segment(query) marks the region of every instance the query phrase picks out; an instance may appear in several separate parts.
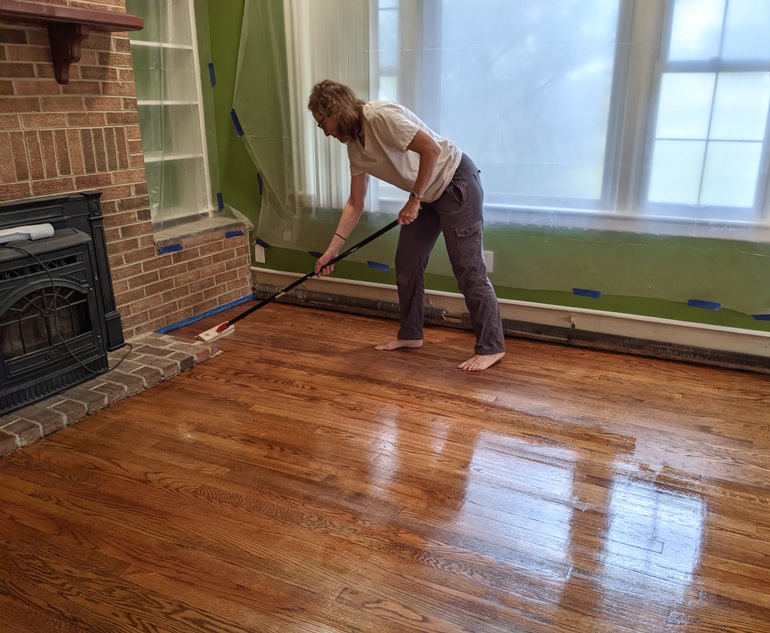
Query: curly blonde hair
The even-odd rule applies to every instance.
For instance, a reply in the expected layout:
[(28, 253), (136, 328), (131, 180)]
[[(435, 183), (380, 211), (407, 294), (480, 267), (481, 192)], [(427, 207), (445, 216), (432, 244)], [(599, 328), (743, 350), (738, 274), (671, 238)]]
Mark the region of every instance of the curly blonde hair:
[(346, 143), (358, 137), (361, 131), (361, 113), (365, 102), (356, 96), (353, 90), (344, 84), (328, 79), (318, 82), (313, 88), (308, 101), (308, 109), (323, 118), (336, 115), (338, 121), (337, 138), (341, 141)]

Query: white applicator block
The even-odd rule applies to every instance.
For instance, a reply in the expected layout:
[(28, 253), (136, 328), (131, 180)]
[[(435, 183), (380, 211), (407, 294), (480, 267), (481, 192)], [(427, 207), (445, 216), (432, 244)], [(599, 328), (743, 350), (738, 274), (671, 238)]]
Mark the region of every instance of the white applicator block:
[(234, 332), (234, 324), (222, 329), (222, 326), (227, 324), (222, 323), (197, 335), (196, 339), (206, 342), (212, 342), (228, 336)]

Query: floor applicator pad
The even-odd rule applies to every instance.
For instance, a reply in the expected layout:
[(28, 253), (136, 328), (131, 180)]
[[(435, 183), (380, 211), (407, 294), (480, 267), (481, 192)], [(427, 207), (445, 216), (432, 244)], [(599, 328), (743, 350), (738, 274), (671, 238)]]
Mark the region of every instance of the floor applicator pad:
[(204, 342), (212, 342), (222, 338), (231, 334), (234, 332), (234, 325), (227, 326), (227, 323), (222, 323), (197, 335), (196, 338)]

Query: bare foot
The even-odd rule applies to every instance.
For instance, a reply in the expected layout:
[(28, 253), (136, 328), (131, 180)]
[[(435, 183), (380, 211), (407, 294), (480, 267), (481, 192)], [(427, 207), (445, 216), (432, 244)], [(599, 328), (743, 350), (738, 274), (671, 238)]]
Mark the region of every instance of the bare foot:
[(423, 344), (423, 339), (413, 340), (408, 340), (394, 339), (386, 343), (375, 346), (375, 349), (381, 351), (389, 351), (401, 348), (421, 348)]
[(484, 355), (476, 355), (468, 360), (458, 365), (458, 368), (467, 371), (481, 371), (488, 368), (500, 360), (505, 355), (505, 351), (501, 353)]

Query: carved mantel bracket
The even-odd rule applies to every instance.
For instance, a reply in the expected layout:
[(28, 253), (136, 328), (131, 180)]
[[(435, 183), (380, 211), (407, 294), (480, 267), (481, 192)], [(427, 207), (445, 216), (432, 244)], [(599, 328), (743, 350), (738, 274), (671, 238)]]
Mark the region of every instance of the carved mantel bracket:
[(81, 43), (88, 35), (91, 29), (101, 31), (130, 31), (141, 30), (145, 25), (140, 17), (124, 13), (47, 4), (18, 0), (0, 0), (0, 20), (21, 23), (28, 23), (47, 26), (56, 79), (59, 84), (67, 84), (69, 80), (69, 68), (72, 63), (79, 61), (81, 54)]

